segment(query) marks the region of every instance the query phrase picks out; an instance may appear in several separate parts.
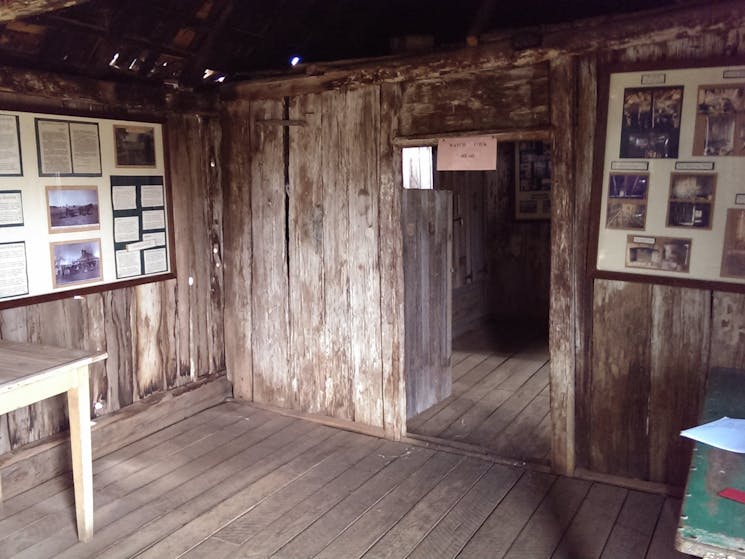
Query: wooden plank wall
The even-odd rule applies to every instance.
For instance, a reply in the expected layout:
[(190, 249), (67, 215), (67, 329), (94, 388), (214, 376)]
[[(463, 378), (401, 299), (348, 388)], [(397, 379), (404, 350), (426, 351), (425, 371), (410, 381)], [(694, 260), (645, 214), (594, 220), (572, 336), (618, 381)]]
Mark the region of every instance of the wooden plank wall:
[[(248, 149), (226, 144), (226, 286), (226, 352), (237, 396), (272, 405), (383, 427), (394, 437), (403, 433), (403, 275), (400, 212), (400, 154), (392, 148), (392, 140), (403, 135), (503, 127), (516, 128), (547, 125), (547, 65), (540, 65), (511, 71), (398, 84), (384, 84), (295, 95), (273, 100), (236, 100), (224, 102), (224, 134), (231, 144), (238, 138)], [(452, 118), (442, 119), (444, 107), (451, 111), (453, 98), (470, 100)]]
[(451, 275), (452, 201), (452, 193), (447, 191), (409, 190), (403, 193), (402, 215), (404, 232), (403, 260), (404, 264), (406, 352), (406, 398), (407, 418), (413, 417), (449, 396), (452, 391), (451, 352)]
[[(245, 309), (229, 309), (226, 314), (229, 328), (250, 332), (250, 341), (237, 336), (226, 338), (228, 355), (249, 356), (245, 344), (250, 344), (252, 375), (233, 375), (237, 393), (266, 404), (353, 421), (379, 427), (384, 427), (380, 247), (380, 86), (305, 95), (274, 101), (251, 101), (248, 111), (251, 141), (245, 153), (231, 152), (233, 162), (246, 158), (247, 177), (236, 177), (251, 193), (226, 206), (226, 231), (231, 252), (228, 283), (236, 288), (247, 287), (250, 294), (250, 322), (246, 323)], [(250, 212), (249, 228), (241, 228), (242, 217)], [(283, 115), (300, 125), (282, 126)], [(250, 278), (239, 279), (250, 269)], [(237, 111), (235, 103), (228, 111)]]
[[(169, 164), (175, 230), (177, 279), (102, 292), (77, 299), (72, 298), (0, 311), (0, 335), (2, 339), (108, 351), (109, 357), (105, 362), (93, 365), (91, 379), (91, 399), (100, 408), (92, 410), (93, 416), (101, 416), (127, 406), (153, 393), (181, 386), (205, 376), (223, 373), (225, 369), (223, 334), (222, 190), (219, 159), (221, 135), (218, 121), (213, 117), (184, 114), (169, 116), (167, 122)], [(56, 397), (0, 417), (0, 454), (48, 436), (67, 428), (66, 405), (63, 397)], [(54, 107), (52, 99), (45, 105), (35, 98), (35, 106)]]
[[(708, 369), (713, 366), (743, 368), (745, 362), (745, 295), (617, 281), (598, 280), (586, 285), (583, 257), (579, 255), (571, 267), (579, 281), (573, 296), (577, 310), (573, 324), (577, 334), (576, 371), (576, 464), (583, 469), (680, 486), (684, 483), (692, 445), (678, 436), (679, 431), (696, 423)], [(745, 43), (736, 40), (743, 30), (718, 26), (712, 30), (673, 34), (671, 38), (656, 42), (652, 34), (649, 43), (618, 51), (606, 51), (578, 58), (572, 65), (572, 73), (566, 78), (578, 86), (579, 95), (586, 99), (577, 106), (589, 106), (588, 95), (597, 88), (597, 72), (605, 65), (619, 62), (664, 64), (684, 60), (723, 58), (741, 65), (745, 51)], [(593, 111), (579, 111), (572, 118), (570, 126), (576, 127), (576, 149), (571, 154), (562, 154), (575, 169), (574, 216), (586, 215), (592, 178), (590, 172), (596, 123)], [(585, 222), (575, 216), (573, 237), (581, 252), (588, 241)], [(556, 105), (569, 104), (566, 88), (554, 88)], [(571, 130), (557, 129), (557, 135), (562, 136)]]

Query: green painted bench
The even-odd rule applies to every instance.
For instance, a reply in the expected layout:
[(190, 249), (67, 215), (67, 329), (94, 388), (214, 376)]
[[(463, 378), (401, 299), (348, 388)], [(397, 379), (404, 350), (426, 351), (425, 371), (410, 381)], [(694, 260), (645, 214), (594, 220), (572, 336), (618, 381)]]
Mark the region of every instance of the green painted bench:
[[(718, 492), (729, 487), (745, 491), (745, 455), (722, 450), (697, 442), (695, 446), (682, 507), (679, 526), (676, 536), (676, 548), (682, 552), (710, 559), (745, 559), (745, 505), (719, 496)], [(701, 418), (701, 424), (727, 416), (733, 418), (745, 418), (745, 369), (713, 368), (710, 373)]]

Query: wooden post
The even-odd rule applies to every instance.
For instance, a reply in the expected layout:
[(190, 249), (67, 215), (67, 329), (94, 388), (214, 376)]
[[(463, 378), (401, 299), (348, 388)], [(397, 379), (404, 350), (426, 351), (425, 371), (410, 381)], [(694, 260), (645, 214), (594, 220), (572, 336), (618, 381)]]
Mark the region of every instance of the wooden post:
[(81, 541), (87, 541), (93, 536), (93, 484), (91, 438), (90, 421), (90, 405), (88, 364), (78, 368), (75, 373), (78, 382), (77, 386), (67, 391), (69, 413), (71, 448), (78, 536)]
[(575, 60), (571, 57), (561, 57), (552, 62), (550, 70), (551, 96), (551, 120), (554, 137), (552, 156), (553, 178), (551, 250), (551, 285), (549, 343), (551, 360), (550, 373), (550, 392), (552, 427), (552, 469), (558, 473), (571, 475), (575, 467), (574, 439), (575, 435), (575, 328), (577, 313), (575, 303), (577, 299), (577, 272), (575, 264), (574, 245), (576, 234), (574, 226), (575, 207), (574, 190), (574, 137), (573, 120), (576, 103)]

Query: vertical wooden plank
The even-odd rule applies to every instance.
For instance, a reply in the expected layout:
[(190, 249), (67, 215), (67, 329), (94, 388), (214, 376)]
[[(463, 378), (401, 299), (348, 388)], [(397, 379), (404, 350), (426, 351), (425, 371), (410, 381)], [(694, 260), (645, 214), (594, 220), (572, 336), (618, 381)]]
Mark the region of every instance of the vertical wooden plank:
[(745, 368), (745, 294), (727, 293), (715, 291), (712, 296), (711, 355), (710, 367), (716, 367)]
[(576, 64), (574, 58), (563, 56), (552, 61), (550, 69), (551, 97), (551, 122), (555, 139), (552, 151), (553, 188), (552, 192), (551, 291), (549, 340), (551, 359), (550, 388), (552, 428), (552, 467), (556, 472), (571, 475), (575, 467), (575, 384), (576, 312), (577, 282), (574, 246), (577, 235), (574, 225), (575, 207), (574, 180), (574, 110), (577, 97), (576, 74)]
[(350, 171), (349, 198), (350, 249), (349, 256), (350, 284), (350, 336), (354, 384), (354, 408), (355, 420), (368, 425), (383, 426), (380, 299), (379, 232), (378, 228), (379, 202), (378, 154), (380, 131), (380, 87), (373, 86), (347, 92), (346, 107), (346, 145)]
[(105, 362), (108, 388), (108, 400), (115, 409), (127, 406), (133, 402), (134, 397), (133, 382), (134, 376), (131, 313), (133, 288), (106, 291), (103, 296), (104, 302), (104, 330), (107, 342), (107, 348), (108, 357)]
[[(83, 312), (83, 336), (81, 348), (93, 351), (106, 351), (105, 322), (103, 294), (90, 294), (80, 301)], [(90, 393), (93, 417), (104, 415), (117, 409), (108, 397), (109, 391), (105, 362), (98, 362), (89, 366)]]
[(234, 395), (238, 398), (249, 400), (253, 399), (251, 333), (252, 329), (252, 286), (251, 282), (252, 250), (251, 222), (248, 218), (251, 208), (250, 190), (252, 150), (249, 102), (235, 101), (226, 105), (222, 117), (223, 139), (222, 161), (225, 167), (223, 175), (225, 183), (223, 220), (224, 238), (223, 262), (225, 289), (225, 303), (224, 322), (226, 367), (234, 389)]
[(324, 149), (322, 170), (324, 219), (323, 224), (323, 299), (326, 321), (321, 350), (325, 364), (320, 372), (320, 380), (323, 384), (323, 400), (321, 407), (327, 415), (350, 420), (354, 418), (353, 395), (353, 379), (349, 373), (352, 367), (349, 331), (350, 312), (349, 237), (349, 189), (350, 179), (356, 171), (350, 167), (345, 145), (355, 145), (344, 133), (346, 110), (346, 93), (342, 91), (324, 92), (321, 97), (323, 114), (320, 143)]
[(210, 117), (201, 129), (206, 153), (205, 163), (206, 185), (208, 250), (211, 258), (204, 258), (210, 269), (210, 285), (208, 305), (208, 368), (206, 372), (214, 374), (225, 371), (224, 321), (224, 282), (222, 261), (223, 239), (223, 188), (222, 163), (220, 159), (222, 135), (219, 119)]
[[(305, 121), (306, 125), (294, 128), (290, 133), (289, 260), (290, 284), (290, 380), (288, 405), (294, 409), (314, 413), (320, 412), (325, 384), (321, 379), (325, 362), (324, 357), (319, 350), (323, 345), (325, 319), (323, 243), (324, 239), (324, 185), (322, 179), (322, 170), (324, 162), (324, 147), (317, 141), (322, 129), (323, 107), (322, 96), (313, 94), (296, 98), (291, 101), (290, 119)], [(350, 330), (355, 327), (350, 323)]]
[(406, 371), (407, 417), (411, 418), (450, 395), (452, 388), (452, 375), (450, 367), (451, 348), (450, 263), (451, 206), (452, 194), (448, 191), (410, 190), (403, 193), (403, 215), (405, 231), (404, 252), (405, 309), (407, 337), (405, 342), (406, 354)]
[(681, 486), (685, 484), (693, 443), (679, 436), (680, 431), (697, 423), (708, 369), (710, 330), (711, 302), (710, 291), (677, 288), (657, 285), (653, 287), (652, 298), (651, 378), (649, 410), (650, 480), (666, 483), (673, 486)]
[[(187, 118), (176, 115), (170, 117), (167, 124), (170, 173), (170, 180), (172, 184), (176, 267), (175, 305), (174, 309), (176, 326), (176, 352), (177, 370), (169, 382), (176, 385), (195, 377), (196, 373), (192, 357), (192, 344), (193, 332), (191, 320), (192, 304), (191, 306), (192, 292), (195, 288), (194, 271), (194, 254), (192, 246), (183, 241), (193, 238), (195, 227), (193, 214), (195, 210), (192, 188), (193, 183), (191, 159), (192, 155), (189, 144), (190, 133)], [(202, 287), (200, 282), (196, 288)]]
[(403, 271), (402, 253), (403, 249), (403, 234), (401, 224), (401, 192), (402, 188), (401, 167), (401, 151), (393, 148), (392, 140), (398, 130), (398, 116), (402, 87), (398, 84), (381, 84), (381, 120), (379, 158), (380, 192), (380, 239), (379, 243), (381, 284), (381, 353), (383, 384), (383, 404), (384, 428), (387, 435), (395, 439), (405, 433), (406, 410), (404, 368), (404, 341), (405, 337)]
[[(27, 341), (28, 332), (27, 327), (27, 307), (17, 307), (0, 311), (0, 338), (4, 340), (11, 341), (23, 342)], [(3, 414), (0, 418), (0, 454), (4, 454), (12, 449), (12, 445), (9, 428), (9, 414)]]
[(589, 396), (592, 421), (589, 426), (582, 426), (591, 430), (590, 470), (643, 479), (649, 479), (649, 434), (647, 422), (649, 410), (650, 384), (650, 343), (652, 332), (652, 320), (649, 310), (652, 304), (652, 285), (598, 280), (595, 284), (592, 345), (593, 351), (591, 366), (593, 374)]
[[(575, 304), (576, 313), (575, 330), (575, 372), (574, 376), (576, 405), (575, 410), (575, 456), (588, 457), (590, 445), (588, 425), (593, 421), (587, 405), (593, 371), (589, 366), (592, 326), (592, 280), (583, 271), (587, 269), (589, 233), (592, 229), (590, 225), (594, 159), (597, 104), (597, 58), (592, 55), (580, 58), (578, 65), (578, 106), (582, 108), (577, 114), (575, 192), (575, 209), (573, 217), (576, 231), (573, 247), (575, 258), (576, 279)], [(562, 136), (557, 136), (554, 141), (563, 142)]]
[(133, 345), (134, 355), (133, 363), (135, 379), (134, 380), (135, 400), (141, 399), (154, 392), (165, 389), (166, 385), (162, 349), (160, 344), (153, 341), (159, 339), (159, 333), (162, 315), (161, 310), (160, 291), (157, 283), (149, 283), (136, 286), (134, 290), (133, 319), (134, 327), (133, 331), (134, 341)]
[(283, 114), (282, 101), (256, 101), (251, 106), (250, 119), (254, 126), (251, 147), (253, 158), (251, 165), (251, 251), (253, 255), (251, 283), (254, 295), (251, 300), (253, 361), (253, 371), (256, 400), (280, 406), (286, 406), (289, 342), (288, 319), (288, 279), (286, 229), (286, 211), (283, 156), (283, 128), (275, 124), (260, 124), (269, 119), (281, 119)]

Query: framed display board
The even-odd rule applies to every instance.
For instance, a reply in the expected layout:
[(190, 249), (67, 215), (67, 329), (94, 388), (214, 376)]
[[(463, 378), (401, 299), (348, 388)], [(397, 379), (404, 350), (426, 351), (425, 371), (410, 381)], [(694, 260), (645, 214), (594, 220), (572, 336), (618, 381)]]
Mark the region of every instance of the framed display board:
[(523, 140), (515, 143), (515, 219), (520, 220), (548, 220), (551, 216), (551, 142), (543, 140)]
[(167, 182), (163, 123), (0, 110), (0, 285), (0, 308), (4, 308), (122, 286), (174, 277), (172, 226), (169, 186)]
[(711, 66), (610, 72), (601, 83), (598, 122), (606, 127), (600, 134), (597, 148), (593, 205), (596, 237), (594, 276), (616, 279), (628, 279), (740, 291), (745, 291), (745, 66)]

